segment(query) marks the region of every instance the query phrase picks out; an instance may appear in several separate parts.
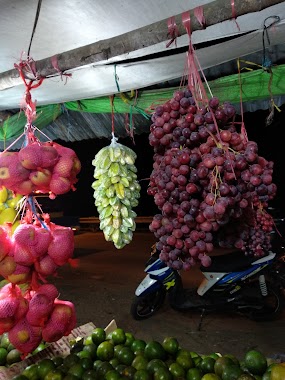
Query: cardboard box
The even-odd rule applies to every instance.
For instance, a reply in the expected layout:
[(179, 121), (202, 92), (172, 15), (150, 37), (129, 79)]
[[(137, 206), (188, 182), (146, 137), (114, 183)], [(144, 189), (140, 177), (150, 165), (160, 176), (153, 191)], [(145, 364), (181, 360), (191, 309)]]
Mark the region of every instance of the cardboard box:
[[(43, 359), (47, 358), (51, 358), (55, 356), (59, 356), (66, 357), (70, 352), (70, 347), (69, 342), (79, 337), (86, 337), (90, 335), (96, 326), (91, 322), (80, 326), (72, 330), (71, 334), (67, 336), (62, 338), (56, 342), (49, 344), (48, 347), (36, 354), (31, 356), (24, 360), (9, 367), (0, 370), (0, 380), (10, 380), (14, 376), (21, 373), (26, 367)], [(106, 335), (115, 330), (117, 327), (115, 320), (113, 320), (105, 327)]]

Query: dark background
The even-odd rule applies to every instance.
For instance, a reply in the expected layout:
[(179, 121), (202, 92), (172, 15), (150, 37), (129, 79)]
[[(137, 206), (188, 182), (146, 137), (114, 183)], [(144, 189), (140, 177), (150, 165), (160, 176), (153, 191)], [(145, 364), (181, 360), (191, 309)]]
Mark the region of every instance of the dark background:
[[(278, 209), (278, 214), (285, 215), (285, 203), (283, 200), (283, 194), (285, 190), (285, 158), (285, 104), (281, 108), (282, 112), (275, 111), (274, 119), (271, 125), (265, 126), (265, 120), (269, 113), (268, 110), (244, 114), (244, 120), (249, 140), (257, 141), (259, 148), (259, 155), (274, 162), (274, 181), (278, 187), (277, 195), (275, 199), (271, 202), (270, 206)], [(75, 216), (79, 217), (88, 216), (97, 216), (98, 214), (94, 204), (93, 191), (91, 185), (94, 180), (93, 176), (94, 168), (92, 165), (92, 161), (97, 152), (102, 148), (110, 144), (110, 140), (106, 139), (93, 139), (70, 143), (59, 141), (58, 142), (73, 149), (77, 154), (82, 164), (82, 169), (78, 177), (79, 181), (76, 185), (77, 190), (58, 197), (53, 201), (46, 199), (41, 201), (44, 211), (48, 212), (55, 211), (63, 211), (64, 216)], [(148, 133), (135, 136), (135, 146), (131, 138), (118, 139), (119, 142), (133, 149), (137, 154), (136, 166), (138, 170), (138, 178), (142, 187), (139, 207), (135, 210), (139, 216), (148, 216), (153, 215), (158, 211), (152, 197), (147, 195), (148, 180), (143, 180), (149, 178), (152, 170), (153, 156), (153, 150), (148, 141)]]

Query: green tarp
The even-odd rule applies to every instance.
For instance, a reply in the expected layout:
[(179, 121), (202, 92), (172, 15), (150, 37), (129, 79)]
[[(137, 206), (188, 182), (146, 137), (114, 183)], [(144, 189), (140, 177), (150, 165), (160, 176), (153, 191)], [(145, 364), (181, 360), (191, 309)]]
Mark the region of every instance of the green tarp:
[[(272, 96), (280, 96), (285, 94), (285, 65), (272, 67), (272, 76), (262, 69), (241, 73), (242, 95), (243, 102), (255, 101), (270, 98), (268, 86), (271, 82), (271, 92)], [(104, 97), (69, 102), (59, 105), (51, 105), (38, 107), (37, 112), (38, 116), (34, 124), (40, 129), (48, 125), (60, 115), (65, 107), (69, 110), (75, 111), (95, 113), (110, 113), (111, 109), (110, 98), (108, 96)], [(240, 102), (240, 91), (239, 76), (237, 74), (224, 77), (209, 82), (212, 93), (219, 98), (221, 102), (228, 101), (235, 104)], [(142, 110), (150, 110), (151, 107), (162, 103), (171, 98), (173, 93), (177, 88), (164, 89), (148, 91), (140, 91), (136, 105)], [(12, 116), (0, 125), (0, 140), (3, 141), (17, 138), (23, 131), (26, 122), (24, 113), (22, 112)], [(130, 106), (133, 101), (128, 104), (117, 94), (114, 98), (114, 111), (117, 113), (135, 113), (140, 112), (135, 108)]]

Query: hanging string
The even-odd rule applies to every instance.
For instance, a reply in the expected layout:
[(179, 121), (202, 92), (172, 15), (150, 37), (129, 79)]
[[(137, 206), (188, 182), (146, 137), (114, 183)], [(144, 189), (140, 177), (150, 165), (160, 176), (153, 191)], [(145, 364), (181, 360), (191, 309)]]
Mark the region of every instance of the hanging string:
[(37, 11), (36, 9), (36, 14), (33, 27), (32, 34), (30, 40), (29, 46), (28, 49), (27, 54), (28, 58), (30, 56), (30, 52), (33, 39), (37, 25), (41, 8), (42, 2), (42, 0), (38, 0)]
[(112, 135), (114, 135), (115, 129), (114, 111), (114, 95), (110, 96), (109, 96), (111, 108), (111, 123), (112, 131)]
[[(266, 36), (268, 46), (270, 46), (270, 40), (268, 30), (273, 26), (279, 22), (280, 22), (280, 17), (278, 16), (269, 16), (264, 20), (263, 27), (262, 41), (263, 45), (263, 60), (262, 64), (265, 69), (269, 69), (270, 68), (272, 64), (271, 59), (267, 56), (266, 55), (266, 47), (265, 38)], [(266, 21), (272, 19), (273, 19), (272, 22), (267, 25), (266, 26)]]
[(237, 18), (236, 14), (235, 5), (235, 1), (233, 0), (231, 0), (232, 15), (232, 19), (233, 18), (238, 29), (240, 32), (240, 28), (238, 23), (237, 22), (236, 18)]

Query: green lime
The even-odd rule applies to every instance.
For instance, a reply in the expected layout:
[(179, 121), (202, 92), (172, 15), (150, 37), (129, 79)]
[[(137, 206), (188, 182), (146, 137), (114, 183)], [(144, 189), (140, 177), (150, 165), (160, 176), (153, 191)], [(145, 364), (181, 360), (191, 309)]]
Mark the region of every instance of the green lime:
[(108, 362), (104, 362), (98, 367), (97, 372), (98, 378), (99, 380), (103, 380), (105, 376), (107, 373), (108, 372), (114, 369), (110, 363)]
[(201, 380), (221, 380), (221, 378), (217, 375), (213, 373), (208, 373), (204, 375)]
[(119, 380), (121, 376), (119, 372), (117, 370), (113, 369), (113, 370), (108, 371), (105, 376), (105, 379), (108, 380)]
[(182, 354), (178, 354), (176, 358), (176, 363), (177, 363), (181, 366), (186, 370), (187, 370), (193, 367), (194, 365), (193, 360), (190, 355), (189, 353), (180, 353)]
[(177, 339), (172, 337), (167, 337), (163, 340), (162, 345), (163, 347), (166, 352), (171, 355), (176, 355), (179, 349), (179, 344)]
[(172, 375), (168, 369), (168, 368), (164, 367), (166, 368), (161, 367), (155, 372), (153, 377), (154, 379), (155, 380), (171, 380), (173, 379)]
[(240, 366), (240, 362), (239, 361), (234, 355), (230, 354), (226, 354), (222, 356), (230, 358), (233, 362), (235, 364), (239, 366)]
[(127, 347), (122, 347), (120, 351), (118, 352), (117, 357), (121, 364), (124, 364), (128, 366), (133, 362), (135, 355), (131, 349), (132, 348), (125, 346)]
[(12, 378), (12, 380), (29, 380), (27, 377), (21, 374), (19, 375), (17, 375)]
[(240, 375), (238, 379), (239, 380), (255, 380), (255, 378), (251, 375), (249, 373), (245, 373), (241, 375)]
[(217, 359), (216, 360), (214, 366), (214, 372), (220, 377), (222, 377), (222, 375), (224, 368), (228, 365), (232, 365), (235, 363), (228, 357), (223, 356)]
[(145, 369), (147, 368), (148, 360), (142, 355), (137, 355), (132, 362), (132, 364), (131, 364), (136, 370)]
[(56, 368), (55, 363), (50, 359), (43, 359), (37, 363), (37, 370), (39, 378), (43, 380), (47, 374), (51, 371)]
[(267, 368), (267, 361), (264, 355), (260, 352), (255, 350), (250, 350), (252, 351), (247, 352), (245, 356), (244, 361), (245, 366), (248, 370), (248, 371), (254, 375), (263, 375)]
[[(91, 344), (85, 345), (83, 348), (83, 352), (87, 352), (90, 355), (91, 359), (95, 360), (97, 356), (97, 350), (98, 348), (96, 344), (92, 343)], [(82, 353), (81, 355), (83, 355)]]
[(126, 366), (126, 367), (123, 371), (122, 375), (124, 376), (122, 377), (125, 377), (129, 379), (133, 379), (134, 375), (136, 371), (137, 370), (133, 367), (131, 366)]
[(191, 351), (190, 350), (190, 354), (191, 358), (200, 357), (200, 355), (195, 352)]
[(145, 355), (148, 360), (157, 359), (159, 359), (164, 360), (166, 357), (166, 353), (163, 347), (159, 342), (155, 341), (151, 341), (147, 343), (145, 349)]
[(45, 376), (44, 380), (63, 380), (65, 375), (60, 370), (56, 369), (54, 369)]
[(104, 329), (99, 327), (94, 329), (91, 335), (93, 343), (97, 345), (98, 345), (104, 341), (106, 340), (106, 333)]
[(82, 376), (81, 380), (94, 380), (98, 377), (97, 376), (96, 370), (92, 369), (90, 370), (86, 370)]
[(40, 343), (38, 347), (34, 350), (32, 354), (34, 355), (35, 354), (41, 351), (46, 348), (46, 344), (43, 342), (41, 343)]
[(95, 360), (93, 364), (93, 369), (97, 370), (101, 365), (103, 362), (104, 361), (97, 359), (99, 360)]
[(140, 369), (142, 370), (137, 370), (137, 371), (134, 375), (134, 380), (152, 380), (152, 375), (145, 369)]
[(131, 347), (132, 351), (136, 354), (137, 352), (144, 351), (146, 344), (147, 343), (143, 340), (139, 339), (135, 339), (132, 343), (130, 347)]
[(120, 344), (124, 344), (126, 340), (126, 336), (124, 330), (120, 328), (118, 328), (114, 330), (111, 335), (111, 338), (114, 343), (114, 345)]
[(124, 364), (119, 364), (115, 369), (121, 374), (119, 375), (123, 375), (123, 372), (127, 366)]
[(83, 342), (83, 346), (84, 344), (85, 346), (90, 344), (94, 344), (95, 343), (92, 338), (92, 335), (91, 335), (87, 337), (86, 337)]
[(66, 368), (69, 368), (75, 364), (79, 363), (80, 359), (77, 355), (78, 354), (73, 353), (68, 355), (64, 358), (63, 363)]
[(206, 372), (207, 373), (214, 373), (214, 368), (216, 360), (214, 358), (207, 356), (205, 357), (204, 357), (200, 363), (199, 367), (205, 375)]
[(135, 339), (134, 335), (129, 332), (127, 332), (125, 333), (126, 339), (125, 344), (123, 345), (127, 346), (131, 346), (133, 342)]
[(202, 371), (198, 368), (194, 367), (196, 368), (190, 368), (187, 372), (186, 376), (186, 380), (201, 380), (202, 376), (203, 376)]
[[(68, 375), (70, 374), (76, 376), (76, 377), (81, 378), (85, 370), (82, 366), (81, 361), (80, 362), (75, 364), (70, 367), (68, 371)], [(89, 369), (91, 369), (90, 367)]]
[(97, 356), (100, 360), (107, 361), (108, 361), (113, 358), (114, 354), (114, 346), (111, 342), (107, 341), (103, 341), (105, 342), (100, 343), (97, 349)]
[(52, 360), (54, 363), (56, 367), (58, 367), (63, 364), (63, 358), (60, 356), (56, 356), (52, 358)]
[(6, 348), (4, 348), (0, 347), (0, 366), (2, 366), (6, 364), (7, 360), (7, 356), (8, 352)]
[(231, 364), (225, 366), (222, 373), (222, 380), (237, 380), (239, 377), (243, 372), (240, 367), (235, 364)]
[(5, 348), (7, 349), (10, 343), (9, 336), (8, 338), (8, 333), (6, 332), (2, 334), (0, 342), (0, 347)]
[(115, 357), (110, 360), (109, 361), (109, 362), (115, 369), (120, 363), (118, 359), (118, 358)]
[(76, 353), (76, 354), (80, 359), (85, 358), (90, 358), (91, 360), (91, 354), (90, 352), (86, 350), (83, 350)]
[(165, 362), (160, 359), (152, 359), (152, 360), (148, 362), (147, 367), (147, 371), (148, 371), (152, 374), (153, 374), (159, 369), (162, 367), (167, 368)]
[(80, 364), (84, 370), (93, 369), (93, 360), (90, 358), (81, 358), (79, 364), (80, 362)]
[(172, 375), (174, 379), (185, 378), (185, 371), (183, 367), (176, 362), (174, 362), (169, 366), (169, 370)]
[(26, 376), (29, 380), (38, 380), (39, 376), (38, 378), (37, 364), (31, 364), (23, 370), (22, 375)]

